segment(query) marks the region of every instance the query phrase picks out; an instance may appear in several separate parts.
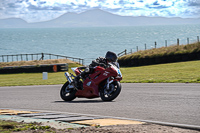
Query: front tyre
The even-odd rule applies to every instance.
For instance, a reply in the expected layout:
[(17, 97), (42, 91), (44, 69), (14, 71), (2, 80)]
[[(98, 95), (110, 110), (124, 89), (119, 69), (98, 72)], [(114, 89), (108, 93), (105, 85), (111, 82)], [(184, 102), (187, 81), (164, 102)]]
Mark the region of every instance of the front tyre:
[(65, 101), (71, 101), (75, 99), (76, 98), (75, 93), (76, 95), (76, 90), (73, 88), (71, 88), (69, 82), (66, 82), (62, 87), (60, 91), (60, 97)]
[(110, 84), (108, 89), (105, 87), (100, 90), (100, 96), (103, 101), (112, 101), (113, 100), (120, 94), (121, 90), (121, 85), (119, 81), (116, 81)]

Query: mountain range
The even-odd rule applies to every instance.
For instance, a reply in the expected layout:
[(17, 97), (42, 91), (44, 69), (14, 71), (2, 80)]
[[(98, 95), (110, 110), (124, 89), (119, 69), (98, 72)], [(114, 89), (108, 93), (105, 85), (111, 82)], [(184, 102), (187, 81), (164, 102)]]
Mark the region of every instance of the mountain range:
[(73, 27), (99, 27), (118, 26), (136, 26), (157, 25), (169, 25), (190, 24), (200, 24), (200, 18), (181, 18), (175, 17), (171, 18), (159, 17), (151, 17), (139, 16), (141, 17), (123, 16), (117, 15), (98, 9), (93, 9), (95, 10), (90, 10), (79, 14), (75, 13), (66, 13), (55, 19), (48, 21), (32, 23), (28, 23), (24, 20), (19, 18), (0, 19), (0, 28), (52, 28)]

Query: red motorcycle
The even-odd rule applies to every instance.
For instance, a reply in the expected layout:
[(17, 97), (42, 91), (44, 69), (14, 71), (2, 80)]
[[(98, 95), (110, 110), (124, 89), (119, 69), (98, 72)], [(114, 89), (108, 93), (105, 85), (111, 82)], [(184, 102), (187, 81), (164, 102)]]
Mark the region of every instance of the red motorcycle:
[[(74, 84), (74, 80), (75, 76), (73, 74), (66, 72), (65, 75), (68, 81), (63, 85), (60, 91), (60, 95), (63, 100), (66, 101), (71, 101), (75, 99), (76, 97), (83, 98), (93, 98), (102, 97), (100, 98), (104, 101), (111, 101), (115, 99), (119, 94), (121, 90), (121, 86), (120, 82), (122, 79), (122, 75), (119, 68), (119, 64), (115, 62), (116, 63), (108, 63), (108, 66), (105, 68), (100, 66), (96, 66), (91, 74), (88, 74), (85, 79), (80, 80), (81, 87), (78, 89), (76, 88)], [(75, 68), (71, 68), (77, 76), (78, 75), (82, 72), (82, 70), (86, 68), (87, 67), (77, 67)]]

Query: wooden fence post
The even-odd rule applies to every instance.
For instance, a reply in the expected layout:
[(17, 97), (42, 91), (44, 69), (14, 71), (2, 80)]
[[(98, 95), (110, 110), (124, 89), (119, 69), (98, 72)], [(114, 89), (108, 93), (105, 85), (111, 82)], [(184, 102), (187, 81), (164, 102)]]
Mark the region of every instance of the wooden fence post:
[(177, 40), (177, 44), (179, 47), (179, 37)]
[(165, 40), (165, 47), (167, 47), (167, 40)]
[(138, 53), (138, 46), (136, 46), (137, 51)]
[(187, 38), (187, 44), (189, 44), (189, 38)]
[(199, 44), (199, 36), (197, 36), (197, 41)]
[(43, 61), (44, 57), (44, 53), (42, 53), (42, 56), (41, 58)]
[(145, 51), (147, 49), (146, 44), (145, 42)]
[(155, 49), (157, 44), (155, 41)]

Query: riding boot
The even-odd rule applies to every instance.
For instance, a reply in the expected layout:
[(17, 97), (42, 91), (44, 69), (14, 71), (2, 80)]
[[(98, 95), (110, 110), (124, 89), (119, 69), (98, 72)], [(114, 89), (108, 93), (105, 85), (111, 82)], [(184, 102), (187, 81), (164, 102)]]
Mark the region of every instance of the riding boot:
[(82, 72), (74, 78), (75, 87), (78, 89), (83, 89), (83, 85), (80, 81), (80, 78), (85, 79), (86, 74), (90, 73), (86, 71), (84, 71)]

